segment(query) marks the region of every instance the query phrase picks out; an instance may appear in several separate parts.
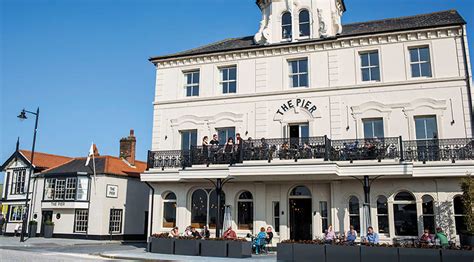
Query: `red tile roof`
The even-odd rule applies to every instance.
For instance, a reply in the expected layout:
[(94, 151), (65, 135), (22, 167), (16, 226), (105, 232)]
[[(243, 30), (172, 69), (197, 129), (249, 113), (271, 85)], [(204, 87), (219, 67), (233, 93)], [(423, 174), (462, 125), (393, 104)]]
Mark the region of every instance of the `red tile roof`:
[(102, 157), (106, 159), (106, 163), (104, 173), (108, 174), (125, 175), (125, 176), (140, 177), (140, 174), (144, 172), (147, 168), (147, 164), (144, 162), (139, 161), (135, 161), (135, 166), (130, 166), (127, 162), (120, 158), (111, 156), (99, 156), (100, 159)]
[[(38, 152), (35, 152), (33, 165), (37, 168), (42, 169), (46, 169), (58, 166), (63, 164), (73, 159), (69, 157), (50, 154)], [(20, 153), (31, 162), (31, 151), (25, 150), (20, 150)]]

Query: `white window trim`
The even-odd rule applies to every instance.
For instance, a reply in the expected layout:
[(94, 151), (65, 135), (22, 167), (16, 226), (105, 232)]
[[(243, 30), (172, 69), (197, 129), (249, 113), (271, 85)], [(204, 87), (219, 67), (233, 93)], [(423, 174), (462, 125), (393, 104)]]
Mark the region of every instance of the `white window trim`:
[[(233, 65), (229, 65), (221, 66), (218, 67), (219, 83), (218, 85), (220, 89), (220, 94), (224, 95), (228, 95), (237, 94), (239, 89), (238, 84), (238, 66), (234, 64)], [(235, 80), (223, 80), (222, 74), (223, 70), (230, 69), (232, 68), (235, 68), (236, 72), (236, 76)], [(232, 93), (233, 92), (230, 92), (224, 93), (223, 88), (223, 84), (226, 83), (233, 83), (231, 82), (235, 82), (236, 86), (236, 91)]]
[[(407, 80), (418, 80), (435, 79), (436, 75), (434, 65), (434, 60), (433, 49), (431, 41), (427, 41), (423, 42), (420, 42), (416, 44), (404, 44), (405, 61), (406, 71)], [(428, 47), (429, 51), (430, 59), (430, 63), (432, 76), (430, 77), (421, 76), (419, 77), (413, 77), (411, 73), (411, 64), (410, 53), (410, 49), (417, 48), (421, 48), (423, 47)]]
[[(354, 58), (356, 69), (356, 81), (358, 85), (369, 85), (380, 84), (384, 82), (383, 61), (383, 54), (381, 48), (382, 47), (361, 47), (363, 48), (358, 48), (354, 50)], [(379, 62), (379, 68), (380, 80), (378, 81), (363, 81), (362, 74), (362, 66), (360, 56), (361, 54), (370, 53), (372, 52), (378, 52)]]
[[(293, 19), (296, 21), (297, 27), (298, 36), (298, 40), (304, 40), (309, 39), (312, 37), (313, 33), (312, 26), (313, 22), (311, 8), (306, 6), (302, 6), (297, 12), (298, 16), (295, 18)], [(308, 20), (309, 28), (309, 35), (307, 36), (300, 36), (300, 24), (301, 26), (300, 19), (300, 13), (305, 10), (309, 13), (309, 22)]]
[[(164, 224), (164, 207), (165, 203), (174, 203), (176, 204), (175, 213), (175, 224), (177, 225), (178, 220), (177, 219), (177, 199), (165, 199), (165, 197), (169, 194), (173, 193), (173, 194), (175, 193), (171, 191), (167, 191), (163, 196), (162, 201), (161, 219), (162, 219), (161, 223), (161, 227), (167, 229), (172, 229), (169, 227), (165, 227)], [(176, 197), (176, 194), (175, 195)]]
[[(309, 56), (297, 56), (293, 57), (289, 57), (283, 58), (285, 62), (283, 64), (285, 68), (283, 71), (286, 76), (284, 81), (283, 82), (285, 86), (284, 90), (285, 89), (289, 90), (310, 88), (311, 86), (311, 73), (310, 75), (311, 69), (311, 60)], [(290, 78), (295, 75), (304, 75), (304, 73), (292, 73), (290, 70), (290, 62), (302, 60), (303, 60), (306, 59), (307, 61), (307, 86), (292, 87), (292, 82), (291, 84)]]
[[(192, 69), (188, 70), (182, 71), (182, 78), (184, 90), (184, 97), (188, 98), (199, 97), (201, 96), (201, 90), (200, 90), (202, 78), (201, 71), (200, 69)], [(187, 75), (189, 74), (193, 74), (195, 73), (199, 73), (199, 81), (196, 85), (195, 83), (189, 84), (187, 82)], [(187, 88), (190, 87), (193, 89), (194, 92), (194, 88), (198, 87), (198, 94), (197, 96), (191, 95), (192, 96), (187, 96)], [(194, 76), (192, 76), (192, 79), (194, 79)]]

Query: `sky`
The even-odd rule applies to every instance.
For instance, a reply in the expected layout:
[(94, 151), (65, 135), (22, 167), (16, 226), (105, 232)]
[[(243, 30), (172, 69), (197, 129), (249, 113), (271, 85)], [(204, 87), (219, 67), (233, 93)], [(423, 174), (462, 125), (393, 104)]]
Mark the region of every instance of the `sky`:
[[(119, 139), (128, 135), (130, 129), (134, 129), (137, 137), (137, 159), (145, 161), (147, 152), (151, 146), (155, 69), (147, 59), (152, 56), (163, 55), (196, 47), (227, 38), (253, 35), (258, 30), (261, 14), (254, 0), (0, 0), (0, 163), (4, 161), (15, 151), (16, 137), (20, 137), (21, 148), (30, 150), (32, 144), (34, 116), (22, 122), (16, 117), (23, 108), (33, 111), (40, 107), (40, 116), (36, 151), (69, 156), (86, 156), (92, 141), (96, 143), (101, 154), (119, 156)], [(474, 24), (474, 0), (345, 0), (347, 11), (342, 18), (344, 23), (356, 22), (426, 13), (456, 8), (468, 22), (468, 34), (472, 53), (474, 41), (470, 25)]]

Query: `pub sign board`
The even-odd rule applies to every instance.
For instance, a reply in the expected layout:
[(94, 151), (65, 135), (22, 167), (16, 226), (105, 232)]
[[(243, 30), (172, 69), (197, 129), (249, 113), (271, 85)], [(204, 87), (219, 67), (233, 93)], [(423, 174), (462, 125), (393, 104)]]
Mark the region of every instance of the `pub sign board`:
[(106, 197), (111, 198), (117, 198), (118, 196), (118, 187), (117, 185), (113, 185), (107, 184), (106, 191)]

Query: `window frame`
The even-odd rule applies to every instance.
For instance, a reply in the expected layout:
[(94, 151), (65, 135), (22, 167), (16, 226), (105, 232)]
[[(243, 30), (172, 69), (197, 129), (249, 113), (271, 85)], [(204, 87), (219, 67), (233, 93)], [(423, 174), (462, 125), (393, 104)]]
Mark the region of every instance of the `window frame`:
[[(311, 30), (311, 13), (308, 9), (304, 8), (298, 12), (298, 35), (300, 39), (305, 39), (310, 38), (312, 33)], [(301, 29), (303, 24), (308, 26), (308, 35), (302, 35)], [(308, 14), (308, 21), (302, 22), (301, 21), (301, 15), (303, 12), (307, 12)]]
[[(352, 225), (357, 232), (360, 232), (362, 224), (361, 221), (361, 208), (360, 201), (358, 197), (354, 195), (351, 195), (348, 200), (348, 209), (349, 221), (349, 225)], [(353, 199), (357, 200), (357, 210), (356, 208), (357, 213), (351, 213), (351, 200)], [(354, 225), (351, 221), (353, 219), (357, 219), (358, 223), (358, 225)]]
[[(254, 201), (253, 194), (249, 191), (243, 191), (238, 194), (237, 203), (237, 228), (240, 230), (249, 230), (253, 231), (254, 215), (255, 215), (254, 208)], [(252, 223), (247, 223), (245, 224), (240, 221), (243, 217), (239, 216), (241, 215), (240, 208), (241, 210), (241, 204), (245, 204), (243, 203), (249, 203), (251, 222)], [(250, 194), (251, 198), (249, 199), (241, 199), (242, 194), (243, 194), (246, 193)]]
[[(439, 123), (438, 119), (438, 115), (434, 114), (435, 115), (431, 114), (432, 115), (416, 115), (413, 117), (415, 133), (415, 139), (418, 140), (424, 140), (439, 139), (439, 127), (438, 123)], [(435, 120), (436, 128), (436, 138), (428, 138), (426, 119), (428, 118), (431, 118)], [(418, 138), (417, 133), (418, 135), (417, 128), (417, 119), (425, 119), (424, 122), (424, 138)]]
[[(219, 67), (219, 85), (221, 89), (222, 94), (236, 94), (238, 89), (238, 70), (237, 65), (229, 65), (225, 66)], [(235, 79), (230, 79), (230, 71), (231, 69), (235, 69)], [(234, 92), (230, 92), (230, 85), (231, 83), (235, 83), (235, 90)], [(227, 80), (224, 80), (224, 73), (226, 70), (227, 74)], [(224, 87), (225, 83), (226, 85), (227, 83), (227, 93)]]
[[(276, 233), (279, 233), (280, 231), (279, 226), (280, 228), (280, 201), (272, 201), (272, 216), (273, 228)], [(277, 206), (278, 208), (278, 209), (276, 208)]]
[[(456, 234), (456, 235), (460, 235), (462, 231), (461, 225), (458, 225), (456, 222), (457, 218), (458, 218), (462, 219), (463, 223), (462, 227), (466, 226), (465, 225), (465, 223), (464, 219), (466, 215), (464, 212), (464, 204), (461, 195), (457, 195), (453, 197), (453, 211), (454, 223)], [(463, 210), (461, 214), (457, 213), (456, 214), (455, 201), (457, 199), (459, 199), (462, 209)]]
[(110, 208), (109, 219), (109, 234), (118, 234), (122, 233), (123, 215), (123, 209), (119, 209), (113, 208), (111, 210)]
[[(385, 127), (384, 118), (382, 117), (373, 117), (371, 118), (362, 118), (362, 128), (364, 132), (364, 138), (367, 139), (372, 139), (376, 137), (379, 139), (385, 137)], [(382, 136), (375, 136), (375, 131), (376, 129), (374, 123), (376, 121), (381, 121), (382, 123)], [(369, 122), (371, 123), (372, 135), (371, 137), (368, 137), (365, 131), (365, 127), (367, 122)]]
[[(288, 85), (287, 85), (289, 89), (308, 88), (311, 86), (310, 81), (310, 61), (309, 57), (296, 57), (294, 58), (290, 58), (286, 60), (287, 62), (288, 78), (287, 76), (288, 81)], [(306, 72), (301, 72), (300, 69), (300, 62), (302, 61), (306, 61)], [(298, 86), (293, 86), (293, 79), (294, 75), (298, 77)], [(302, 76), (306, 76), (306, 80), (307, 84), (306, 86), (300, 84)], [(294, 62), (298, 63), (297, 64), (297, 72), (293, 73), (292, 63)]]
[(10, 195), (24, 195), (26, 190), (25, 188), (26, 182), (26, 175), (27, 169), (25, 168), (14, 168), (11, 173), (10, 171), (11, 176), (11, 180)]
[[(395, 232), (393, 232), (394, 235), (399, 236), (405, 237), (408, 236), (413, 236), (414, 237), (419, 235), (418, 229), (418, 225), (419, 221), (418, 220), (418, 216), (419, 216), (417, 208), (416, 197), (411, 192), (406, 190), (402, 190), (394, 194), (392, 206), (393, 208), (393, 220), (393, 224)], [(395, 206), (398, 205), (413, 205), (416, 213), (415, 216), (415, 220), (414, 227), (415, 231), (416, 231), (414, 235), (401, 235), (397, 234), (397, 229), (396, 218), (397, 212)], [(407, 193), (414, 199), (410, 200), (397, 200), (396, 197), (401, 193)]]
[[(376, 201), (377, 221), (378, 232), (379, 234), (390, 235), (390, 226), (389, 215), (388, 198), (385, 196), (381, 195), (379, 196), (378, 196)], [(386, 213), (383, 213), (379, 212), (379, 206), (378, 208), (379, 203), (379, 199), (382, 199), (380, 198), (384, 198), (384, 203), (386, 207)], [(380, 222), (380, 218), (382, 218), (386, 219), (387, 225), (387, 232), (381, 232)]]
[[(235, 145), (236, 141), (235, 139), (236, 139), (235, 135), (237, 134), (236, 127), (217, 127), (219, 128), (215, 128), (215, 132), (218, 136), (218, 140), (220, 145), (225, 145), (227, 142), (228, 138), (232, 137)], [(225, 139), (221, 138), (224, 136), (221, 136), (221, 132), (225, 132)], [(231, 133), (233, 133), (228, 131), (234, 130), (233, 131), (234, 136), (230, 136)]]
[[(200, 69), (195, 69), (191, 70), (183, 71), (184, 85), (184, 91), (185, 97), (191, 98), (192, 97), (199, 97), (200, 95), (200, 86), (201, 78)], [(194, 83), (195, 74), (198, 74), (198, 82)], [(191, 83), (188, 84), (188, 75), (191, 75)], [(192, 89), (191, 90), (191, 95), (188, 95), (188, 88)], [(194, 95), (194, 90), (197, 89), (197, 93), (198, 94)]]
[[(360, 81), (363, 83), (378, 83), (382, 81), (381, 59), (381, 58), (379, 49), (374, 49), (370, 50), (358, 51), (359, 59), (360, 77)], [(378, 60), (378, 64), (376, 65), (372, 65), (371, 62), (371, 54), (372, 54), (376, 52)], [(376, 79), (374, 80), (372, 76), (372, 69), (377, 69), (379, 78), (378, 80)], [(364, 55), (368, 55), (368, 65), (364, 66), (362, 62), (362, 56)], [(364, 76), (363, 72), (364, 68), (369, 70), (369, 80), (364, 80)]]
[(326, 201), (319, 201), (319, 205), (321, 220), (321, 232), (326, 232), (329, 226), (329, 217), (328, 206), (328, 202)]
[[(25, 214), (26, 210), (24, 205), (10, 205), (8, 209), (9, 213), (8, 216), (8, 222), (21, 222), (23, 221), (23, 217)], [(15, 219), (12, 218), (13, 214), (17, 214), (17, 215)], [(14, 212), (17, 208), (19, 209), (18, 212)], [(16, 219), (18, 218), (19, 216), (19, 219)], [(19, 215), (18, 213), (19, 211)]]
[[(181, 150), (190, 150), (193, 146), (197, 146), (198, 140), (197, 141), (198, 134), (198, 130), (196, 129), (187, 129), (185, 130), (181, 130), (179, 131), (181, 139)], [(184, 148), (183, 140), (184, 136), (183, 138), (184, 133), (186, 133), (188, 134), (189, 144), (189, 148)], [(195, 144), (193, 144), (193, 133), (197, 134), (196, 135)]]
[[(416, 45), (412, 46), (408, 46), (406, 47), (407, 53), (407, 62), (408, 60), (407, 67), (407, 74), (409, 77), (409, 79), (414, 79), (412, 80), (419, 79), (434, 78), (433, 62), (432, 51), (431, 45), (428, 43), (424, 44)], [(424, 49), (422, 48), (427, 48), (429, 53), (428, 55), (429, 61), (423, 61), (421, 60), (420, 49)], [(421, 65), (428, 63), (429, 65), (430, 72), (430, 76), (424, 76), (422, 73)], [(412, 61), (411, 58), (411, 51), (415, 49), (417, 49), (418, 61)], [(412, 65), (418, 65), (420, 76), (414, 76), (412, 70)]]
[[(281, 36), (282, 41), (286, 42), (287, 41), (291, 41), (293, 38), (293, 16), (289, 10), (285, 11), (281, 14)], [(284, 17), (285, 15), (289, 15), (290, 19), (290, 23), (288, 24), (284, 24)], [(285, 34), (285, 33), (284, 29), (288, 27), (289, 27), (289, 34)]]
[[(436, 229), (437, 225), (435, 217), (435, 198), (428, 194), (426, 194), (422, 196), (422, 213), (421, 215), (423, 223), (423, 230), (427, 228), (427, 225), (425, 223), (425, 218), (428, 219), (432, 220), (433, 226), (432, 228), (428, 228), (430, 230), (431, 234), (434, 234)], [(432, 213), (425, 213), (424, 204), (425, 206), (425, 197), (429, 197), (431, 201), (432, 207)]]
[[(177, 214), (176, 212), (177, 198), (175, 193), (171, 191), (168, 191), (164, 196), (162, 202), (163, 200), (162, 215), (162, 227), (165, 228), (172, 228), (176, 226)], [(171, 227), (168, 226), (170, 222), (165, 222), (165, 205), (167, 204), (174, 204), (174, 220), (172, 223), (171, 221), (172, 225)], [(174, 194), (175, 198), (173, 199), (166, 199), (169, 194)]]
[[(74, 229), (73, 232), (76, 233), (87, 233), (88, 229), (89, 210), (87, 209), (75, 209), (74, 223), (73, 225)], [(79, 221), (82, 224), (78, 224)], [(79, 228), (80, 230), (77, 229)], [(85, 216), (85, 220), (84, 218)]]

